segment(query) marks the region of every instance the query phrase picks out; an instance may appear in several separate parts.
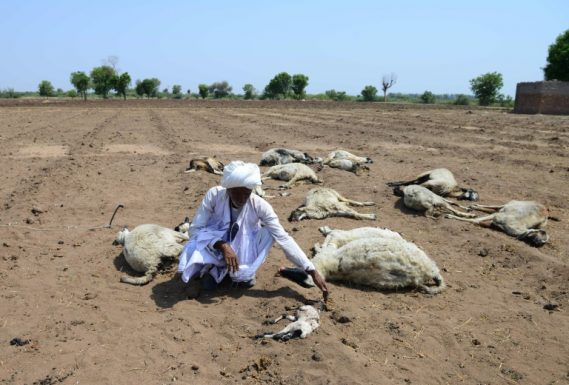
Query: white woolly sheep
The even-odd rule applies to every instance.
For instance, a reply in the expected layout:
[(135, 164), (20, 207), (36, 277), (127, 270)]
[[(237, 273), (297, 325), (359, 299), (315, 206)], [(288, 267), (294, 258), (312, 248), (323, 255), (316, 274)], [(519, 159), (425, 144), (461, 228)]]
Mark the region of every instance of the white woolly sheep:
[(420, 185), (432, 191), (436, 194), (443, 197), (451, 197), (464, 200), (478, 201), (479, 195), (475, 190), (459, 187), (451, 171), (445, 168), (439, 168), (437, 169), (431, 170), (418, 175), (415, 179), (407, 181), (389, 182), (386, 184), (391, 187), (414, 185)]
[[(321, 249), (312, 260), (315, 267), (325, 279), (332, 281), (351, 282), (381, 290), (396, 290), (411, 287), (415, 287), (429, 294), (437, 294), (445, 288), (444, 280), (435, 262), (414, 244), (387, 232), (387, 236), (380, 236), (376, 235), (369, 238), (354, 239), (337, 248), (331, 245)], [(296, 268), (280, 268), (277, 274), (299, 284), (304, 287), (313, 287), (314, 283), (311, 277), (303, 270)], [(429, 285), (433, 281), (435, 286)]]
[(354, 155), (347, 151), (342, 150), (338, 150), (330, 153), (327, 157), (322, 160), (322, 164), (327, 165), (330, 167), (352, 172), (356, 174), (356, 175), (360, 175), (362, 171), (369, 171), (369, 167), (365, 166), (365, 164), (373, 163), (370, 157), (362, 157)]
[(270, 332), (258, 334), (255, 338), (270, 338), (281, 341), (287, 341), (292, 338), (299, 338), (304, 339), (313, 331), (319, 327), (320, 322), (320, 318), (318, 310), (312, 306), (308, 305), (304, 305), (297, 309), (294, 316), (285, 314), (282, 315), (276, 319), (267, 323), (271, 324), (275, 324), (281, 320), (286, 318), (292, 322), (279, 332), (275, 333), (270, 333)]
[(203, 157), (201, 158), (196, 158), (191, 160), (188, 167), (185, 171), (187, 173), (194, 172), (200, 170), (206, 171), (218, 175), (223, 175), (224, 164), (213, 157)]
[(547, 223), (549, 211), (544, 205), (534, 201), (521, 201), (513, 200), (503, 205), (495, 206), (473, 205), (470, 207), (476, 210), (492, 213), (492, 214), (472, 219), (463, 218), (452, 215), (446, 217), (477, 224), (486, 227), (494, 227), (503, 231), (509, 235), (525, 241), (534, 246), (539, 247), (548, 242), (549, 237), (545, 230), (543, 230)]
[(259, 164), (261, 166), (272, 166), (281, 164), (296, 163), (313, 163), (314, 159), (307, 154), (297, 150), (293, 150), (284, 148), (274, 148), (269, 150), (262, 154), (261, 160)]
[(432, 218), (441, 213), (451, 213), (461, 217), (472, 218), (476, 216), (475, 214), (463, 212), (452, 207), (453, 206), (459, 207), (465, 210), (469, 210), (469, 208), (459, 205), (436, 194), (427, 188), (417, 185), (410, 185), (403, 188), (397, 185), (394, 189), (394, 194), (403, 198), (403, 202), (406, 207), (418, 211), (424, 211), (426, 216)]
[(279, 187), (287, 189), (293, 186), (297, 182), (301, 180), (308, 180), (314, 183), (323, 183), (318, 177), (313, 169), (301, 163), (290, 163), (286, 164), (273, 166), (263, 174), (262, 179), (265, 180), (270, 178), (289, 182)]
[(305, 198), (303, 205), (292, 211), (289, 217), (289, 221), (299, 221), (305, 219), (323, 219), (329, 217), (346, 217), (360, 220), (363, 219), (376, 220), (376, 214), (360, 214), (348, 206), (348, 204), (354, 206), (374, 206), (375, 202), (360, 202), (351, 200), (344, 197), (334, 190), (329, 188), (318, 187), (310, 190)]
[(349, 230), (332, 229), (328, 226), (319, 227), (319, 231), (326, 237), (322, 244), (316, 243), (314, 246), (314, 252), (319, 252), (324, 248), (332, 247), (337, 248), (341, 247), (347, 243), (357, 239), (374, 238), (372, 237), (389, 238), (402, 239), (400, 234), (386, 228), (372, 227), (362, 227)]
[(168, 259), (173, 260), (177, 259), (184, 247), (183, 243), (189, 239), (189, 235), (154, 224), (145, 224), (138, 226), (131, 232), (126, 228), (119, 232), (113, 244), (118, 245), (123, 245), (123, 254), (130, 267), (137, 272), (144, 273), (144, 276), (138, 277), (134, 277), (122, 276), (120, 280), (125, 283), (136, 285), (143, 285), (149, 283), (157, 272), (162, 261)]

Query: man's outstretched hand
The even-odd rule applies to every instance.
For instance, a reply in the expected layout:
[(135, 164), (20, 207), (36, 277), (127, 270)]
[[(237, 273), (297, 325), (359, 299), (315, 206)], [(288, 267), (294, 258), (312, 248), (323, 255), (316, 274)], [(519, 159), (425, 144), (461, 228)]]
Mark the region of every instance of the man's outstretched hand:
[(327, 302), (329, 296), (329, 292), (326, 283), (324, 279), (321, 275), (317, 270), (311, 270), (313, 271), (309, 271), (306, 273), (310, 274), (316, 286), (322, 291), (323, 295), (324, 302)]

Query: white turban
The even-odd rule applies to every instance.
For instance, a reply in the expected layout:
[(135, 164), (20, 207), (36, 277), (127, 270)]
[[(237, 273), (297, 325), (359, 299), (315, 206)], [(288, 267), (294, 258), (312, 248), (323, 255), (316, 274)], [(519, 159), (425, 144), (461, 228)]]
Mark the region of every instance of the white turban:
[(257, 186), (261, 185), (261, 176), (259, 167), (253, 163), (245, 163), (242, 161), (233, 161), (224, 167), (223, 176), (221, 182), (221, 186), (227, 188), (244, 187), (253, 190)]

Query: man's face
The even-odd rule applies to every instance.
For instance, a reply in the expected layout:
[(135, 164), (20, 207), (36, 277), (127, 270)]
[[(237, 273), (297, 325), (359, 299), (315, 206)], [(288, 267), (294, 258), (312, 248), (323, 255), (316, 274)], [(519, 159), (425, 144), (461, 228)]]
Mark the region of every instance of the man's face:
[(253, 190), (243, 187), (236, 187), (227, 189), (228, 194), (230, 199), (233, 206), (237, 208), (241, 208), (248, 200)]

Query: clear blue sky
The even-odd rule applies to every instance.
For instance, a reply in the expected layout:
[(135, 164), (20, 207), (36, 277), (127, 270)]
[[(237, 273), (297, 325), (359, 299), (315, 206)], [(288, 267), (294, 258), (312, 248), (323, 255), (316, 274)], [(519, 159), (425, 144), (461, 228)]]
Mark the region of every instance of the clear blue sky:
[(260, 92), (275, 74), (285, 71), (291, 74), (302, 73), (309, 76), (308, 93), (318, 93), (330, 89), (342, 90), (356, 96), (367, 85), (379, 86), (383, 74), (396, 73), (398, 80), (391, 92), (421, 93), (427, 89), (435, 93), (470, 93), (469, 80), (484, 73), (496, 71), (503, 75), (504, 83), (503, 93), (514, 96), (517, 82), (542, 80), (548, 46), (564, 31), (569, 29), (569, 0), (518, 0), (436, 1), (407, 0), (393, 1), (334, 0), (242, 1), (153, 1), (91, 0), (13, 1), (7, 0), (0, 3), (0, 89), (36, 90), (40, 80), (49, 80), (57, 88), (70, 89), (69, 76), (71, 72), (80, 70), (88, 73), (110, 56), (119, 57), (117, 68), (129, 72), (133, 80), (154, 77), (161, 79), (161, 89), (176, 84), (196, 92), (198, 84), (227, 80), (239, 94), (244, 84), (251, 82)]

